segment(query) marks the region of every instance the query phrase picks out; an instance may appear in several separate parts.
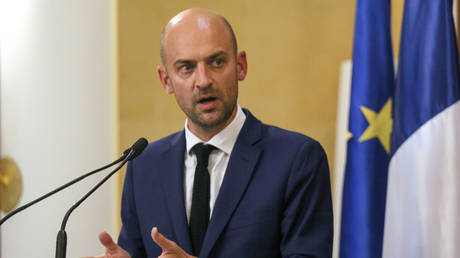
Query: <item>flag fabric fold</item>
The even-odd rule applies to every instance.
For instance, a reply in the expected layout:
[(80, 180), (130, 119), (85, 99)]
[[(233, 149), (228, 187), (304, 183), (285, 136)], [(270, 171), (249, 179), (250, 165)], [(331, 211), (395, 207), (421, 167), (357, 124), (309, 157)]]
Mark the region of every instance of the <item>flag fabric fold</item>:
[(390, 0), (358, 0), (356, 12), (351, 95), (349, 117), (349, 127), (347, 149), (347, 155), (342, 198), (342, 218), (340, 232), (340, 240), (339, 255), (344, 258), (367, 257), (381, 257), (384, 222), (387, 174), (390, 157), (390, 141), (392, 96), (394, 89), (394, 74), (391, 38)]

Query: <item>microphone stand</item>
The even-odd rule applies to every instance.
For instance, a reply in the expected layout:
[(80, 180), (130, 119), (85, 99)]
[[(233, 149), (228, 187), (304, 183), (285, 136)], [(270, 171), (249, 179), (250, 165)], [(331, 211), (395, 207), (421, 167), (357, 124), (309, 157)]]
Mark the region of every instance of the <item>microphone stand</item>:
[(85, 178), (105, 169), (110, 167), (126, 159), (128, 153), (124, 153), (120, 158), (109, 164), (100, 168), (83, 175), (50, 192), (24, 205), (16, 209), (9, 213), (4, 217), (0, 220), (0, 225), (1, 225), (7, 220), (14, 215), (39, 202), (56, 193), (80, 181)]
[(66, 258), (66, 253), (67, 235), (65, 231), (66, 224), (69, 217), (72, 212), (96, 190), (104, 183), (135, 155), (136, 150), (131, 149), (128, 155), (124, 159), (121, 164), (106, 176), (97, 184), (85, 195), (70, 208), (65, 215), (62, 222), (61, 227), (57, 235), (56, 246), (56, 258)]

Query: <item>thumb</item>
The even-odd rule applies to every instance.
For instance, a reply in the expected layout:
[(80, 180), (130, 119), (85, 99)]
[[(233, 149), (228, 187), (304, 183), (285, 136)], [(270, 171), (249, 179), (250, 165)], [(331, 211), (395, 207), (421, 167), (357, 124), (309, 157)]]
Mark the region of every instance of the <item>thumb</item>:
[(163, 252), (171, 250), (177, 248), (177, 245), (172, 241), (168, 239), (158, 231), (157, 227), (153, 227), (151, 234), (152, 238), (158, 246), (159, 245), (163, 250)]
[(173, 241), (170, 240), (164, 236), (159, 232), (157, 227), (153, 227), (155, 228), (152, 228), (152, 237), (153, 241), (163, 249), (163, 252), (179, 252), (183, 250)]
[(106, 232), (101, 232), (99, 235), (99, 239), (101, 243), (107, 250), (108, 251), (114, 251), (118, 248), (119, 248), (117, 244), (113, 241), (110, 235)]
[(151, 234), (153, 240), (158, 246), (162, 248), (162, 253), (160, 257), (172, 257), (193, 258), (197, 258), (192, 256), (188, 254), (173, 241), (170, 240), (164, 236), (158, 231), (157, 227), (153, 227)]

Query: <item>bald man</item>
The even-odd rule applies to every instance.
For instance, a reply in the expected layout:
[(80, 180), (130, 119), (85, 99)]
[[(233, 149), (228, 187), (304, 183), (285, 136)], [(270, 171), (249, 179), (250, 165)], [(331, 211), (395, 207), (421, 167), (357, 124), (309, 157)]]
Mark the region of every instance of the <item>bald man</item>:
[(237, 42), (230, 24), (221, 16), (209, 10), (189, 9), (173, 17), (165, 27), (161, 37), (161, 56), (164, 67), (158, 68), (158, 75), (166, 93), (174, 95), (177, 103), (186, 116), (185, 129), (150, 144), (141, 155), (129, 163), (122, 197), (122, 227), (117, 246), (106, 232), (99, 235), (100, 241), (106, 248), (105, 257), (243, 257), (330, 257), (332, 253), (333, 223), (329, 174), (326, 155), (319, 143), (306, 136), (261, 123), (248, 111), (237, 104), (238, 82), (244, 80), (248, 70), (245, 51), (237, 52)]

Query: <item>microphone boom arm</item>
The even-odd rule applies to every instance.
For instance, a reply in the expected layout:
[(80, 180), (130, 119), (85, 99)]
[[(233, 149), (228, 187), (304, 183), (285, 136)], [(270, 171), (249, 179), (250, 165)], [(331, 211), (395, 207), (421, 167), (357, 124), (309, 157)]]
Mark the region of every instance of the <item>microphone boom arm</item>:
[(125, 152), (120, 158), (111, 163), (100, 168), (83, 175), (50, 192), (24, 205), (14, 210), (3, 217), (0, 221), (0, 225), (1, 225), (7, 220), (14, 215), (39, 202), (56, 193), (82, 180), (87, 177), (92, 175), (103, 170), (112, 166), (126, 159), (127, 154), (126, 156)]
[(66, 256), (67, 234), (66, 236), (65, 228), (67, 221), (71, 213), (84, 201), (93, 193), (114, 174), (130, 160), (138, 156), (146, 147), (148, 143), (145, 138), (140, 138), (128, 151), (123, 152), (126, 156), (120, 165), (107, 175), (98, 183), (86, 194), (69, 209), (65, 215), (62, 222), (61, 227), (58, 233), (56, 243), (56, 258), (65, 258)]
[(70, 215), (73, 211), (75, 209), (84, 201), (96, 190), (104, 183), (114, 174), (122, 167), (127, 163), (129, 159), (125, 158), (121, 164), (111, 172), (107, 175), (97, 184), (86, 194), (69, 209), (65, 215), (61, 225), (61, 230), (65, 230), (65, 227), (68, 219)]

